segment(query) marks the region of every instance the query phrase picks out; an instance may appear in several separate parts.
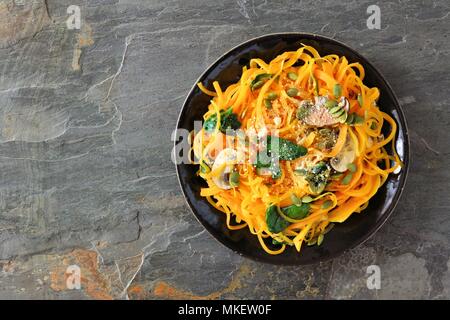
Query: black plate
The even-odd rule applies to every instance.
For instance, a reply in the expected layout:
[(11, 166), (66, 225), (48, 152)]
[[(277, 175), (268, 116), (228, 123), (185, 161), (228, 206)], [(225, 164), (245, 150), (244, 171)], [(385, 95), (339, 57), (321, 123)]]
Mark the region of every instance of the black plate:
[[(258, 261), (276, 264), (291, 265), (311, 264), (333, 258), (362, 243), (377, 231), (392, 213), (404, 188), (409, 162), (409, 139), (404, 115), (389, 84), (370, 62), (348, 46), (335, 40), (318, 35), (299, 33), (284, 33), (267, 35), (250, 40), (234, 48), (222, 56), (203, 73), (199, 79), (207, 88), (212, 88), (212, 82), (217, 79), (223, 89), (239, 80), (243, 66), (248, 64), (251, 58), (260, 58), (268, 62), (283, 52), (296, 50), (303, 44), (310, 45), (317, 49), (321, 55), (334, 54), (347, 57), (350, 62), (361, 62), (366, 72), (364, 83), (370, 87), (378, 87), (380, 91), (379, 105), (382, 110), (392, 116), (398, 123), (397, 150), (405, 165), (402, 171), (396, 175), (392, 174), (371, 200), (368, 208), (359, 214), (354, 214), (343, 223), (337, 225), (327, 235), (321, 246), (303, 247), (299, 254), (294, 248), (288, 247), (281, 255), (269, 255), (261, 248), (257, 238), (246, 229), (231, 231), (227, 229), (224, 214), (212, 207), (200, 194), (200, 188), (207, 185), (196, 173), (198, 166), (186, 164), (177, 164), (177, 172), (182, 191), (189, 206), (202, 225), (220, 242), (237, 253)], [(194, 120), (201, 120), (203, 115), (207, 110), (210, 98), (204, 94), (194, 85), (186, 99), (179, 116), (177, 127), (192, 130)]]

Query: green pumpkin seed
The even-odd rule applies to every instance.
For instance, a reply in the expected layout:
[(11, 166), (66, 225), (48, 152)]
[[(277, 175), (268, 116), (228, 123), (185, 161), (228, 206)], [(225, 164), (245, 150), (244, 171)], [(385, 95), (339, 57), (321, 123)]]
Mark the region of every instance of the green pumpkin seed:
[(337, 114), (339, 111), (339, 116), (343, 110), (344, 112), (344, 109), (339, 106), (335, 106), (336, 107), (332, 107), (330, 110), (330, 113), (333, 114)]
[(334, 108), (338, 106), (338, 103), (334, 100), (327, 100), (324, 105), (325, 105), (326, 108), (330, 109)]
[(296, 88), (289, 88), (286, 92), (289, 97), (294, 97), (298, 95), (299, 90)]
[(325, 228), (323, 232), (324, 235), (328, 233), (334, 226), (334, 223), (329, 223), (331, 224), (328, 224)]
[(361, 108), (363, 105), (363, 99), (361, 94), (358, 94), (357, 99), (358, 102)]
[(330, 112), (333, 117), (337, 119), (338, 118), (347, 112), (343, 109), (338, 109), (337, 111), (333, 113), (334, 112)]
[(351, 163), (347, 165), (348, 170), (352, 173), (356, 172), (357, 168), (355, 164), (353, 163)]
[(371, 131), (372, 130), (376, 130), (377, 128), (377, 124), (374, 122), (372, 122), (370, 126)]
[(333, 205), (333, 201), (329, 200), (327, 200), (322, 204), (321, 208), (323, 209), (327, 209), (329, 208)]
[(344, 112), (338, 119), (337, 117), (337, 121), (341, 123), (345, 123), (347, 119), (348, 115), (346, 111), (345, 113), (345, 109)]
[(267, 95), (267, 99), (273, 101), (271, 100), (275, 100), (278, 96), (277, 93), (273, 92), (272, 92)]
[(307, 174), (307, 170), (303, 169), (296, 169), (294, 170), (296, 174), (301, 175), (305, 175)]
[(355, 115), (354, 122), (354, 124), (360, 124), (364, 123), (364, 118), (358, 115)]
[(293, 72), (289, 72), (287, 75), (289, 79), (294, 81), (297, 80), (298, 76), (297, 74)]
[(319, 247), (322, 243), (324, 239), (324, 235), (322, 234), (320, 234), (317, 239), (317, 244)]
[(201, 173), (209, 173), (211, 170), (209, 166), (203, 161), (202, 162), (200, 165), (200, 169)]
[(329, 177), (333, 180), (337, 180), (340, 179), (343, 175), (343, 173), (336, 173), (330, 176), (332, 177)]
[(354, 119), (354, 115), (355, 114), (352, 113), (348, 114), (348, 116), (346, 122), (348, 124), (353, 124)]
[(309, 203), (313, 201), (313, 198), (309, 196), (306, 196), (302, 197), (301, 201), (304, 203)]
[(310, 84), (311, 82), (315, 91), (315, 95), (318, 96), (319, 96), (319, 85), (317, 80), (313, 74), (311, 73), (309, 81), (310, 81)]
[(335, 84), (333, 90), (334, 97), (337, 98), (341, 96), (342, 92), (342, 88), (340, 84)]
[(265, 82), (265, 81), (260, 80), (260, 81), (255, 82), (252, 86), (251, 89), (254, 90), (259, 88), (263, 86)]
[(229, 181), (230, 185), (230, 186), (235, 187), (239, 186), (240, 176), (238, 172), (234, 171), (230, 173)]
[(353, 175), (354, 174), (350, 173), (348, 174), (342, 179), (341, 184), (344, 185), (348, 185), (351, 181), (353, 177)]
[(302, 201), (302, 200), (293, 193), (292, 195), (291, 193), (291, 200), (293, 204), (297, 205), (301, 205)]
[(269, 99), (265, 99), (264, 102), (264, 104), (267, 109), (271, 109), (272, 108), (272, 104), (270, 100)]

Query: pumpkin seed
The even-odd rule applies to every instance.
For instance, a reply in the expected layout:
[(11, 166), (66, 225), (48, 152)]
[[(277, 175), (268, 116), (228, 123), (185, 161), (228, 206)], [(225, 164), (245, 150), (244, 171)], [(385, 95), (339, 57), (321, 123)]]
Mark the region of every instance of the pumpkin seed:
[(317, 239), (317, 244), (319, 247), (322, 243), (324, 238), (324, 235), (322, 234), (320, 234)]
[(351, 181), (353, 177), (353, 175), (354, 174), (350, 173), (348, 174), (342, 179), (341, 184), (344, 185), (348, 185)]
[(337, 101), (333, 100), (329, 99), (331, 100), (327, 100), (324, 105), (325, 105), (326, 108), (331, 109), (337, 107), (338, 105)]
[(356, 166), (354, 163), (351, 163), (347, 165), (348, 170), (352, 173), (356, 172), (357, 167)]
[(364, 118), (358, 115), (355, 115), (354, 122), (354, 124), (360, 124), (364, 123)]
[(333, 205), (333, 201), (329, 200), (327, 200), (322, 204), (321, 208), (323, 209), (327, 209), (329, 208)]
[(309, 196), (306, 196), (302, 197), (301, 201), (304, 203), (309, 203), (313, 201), (313, 198)]
[(240, 178), (240, 176), (238, 172), (236, 171), (234, 171), (230, 173), (229, 182), (231, 187), (235, 187), (239, 186)]
[(347, 112), (343, 109), (338, 109), (337, 111), (333, 113), (332, 111), (331, 114), (335, 119), (336, 117), (336, 119), (340, 117)]
[(354, 119), (354, 115), (355, 114), (352, 113), (348, 114), (348, 116), (346, 122), (348, 124), (353, 124)]
[(293, 193), (292, 195), (291, 193), (291, 199), (292, 203), (294, 203), (296, 205), (301, 205), (302, 201), (302, 200)]
[(313, 74), (311, 73), (309, 81), (313, 84), (312, 85), (314, 89), (316, 97), (317, 96), (319, 96), (319, 85), (317, 80)]
[(361, 94), (358, 94), (357, 99), (358, 102), (361, 107), (363, 106), (363, 99)]
[(286, 92), (289, 97), (293, 97), (297, 96), (299, 91), (298, 89), (293, 87), (294, 88), (289, 88)]
[(333, 92), (335, 98), (340, 97), (342, 93), (342, 87), (338, 83), (334, 85)]
[(344, 109), (339, 106), (334, 106), (336, 107), (332, 107), (330, 110), (330, 111), (331, 114), (335, 114), (336, 113), (337, 115), (338, 111), (340, 115), (341, 113), (341, 111), (345, 111)]
[(332, 175), (331, 174), (331, 179), (333, 180), (337, 180), (343, 176), (343, 173), (336, 173)]
[(255, 82), (251, 87), (251, 90), (254, 90), (259, 88), (263, 86), (265, 82), (265, 81), (260, 80), (260, 81)]
[(297, 74), (293, 72), (289, 72), (287, 75), (289, 79), (294, 81), (297, 80), (298, 76)]
[(267, 95), (267, 99), (270, 100), (274, 100), (278, 97), (277, 93), (273, 92), (271, 92)]
[(307, 170), (303, 169), (295, 169), (295, 173), (299, 175), (305, 175), (307, 174)]
[(268, 109), (272, 109), (272, 104), (270, 100), (269, 99), (265, 99), (264, 102), (265, 107)]
[(344, 113), (338, 118), (336, 119), (341, 123), (345, 123), (347, 119), (348, 114), (344, 109)]
[(331, 224), (328, 224), (325, 228), (323, 232), (324, 235), (328, 233), (334, 226), (334, 223), (329, 223)]

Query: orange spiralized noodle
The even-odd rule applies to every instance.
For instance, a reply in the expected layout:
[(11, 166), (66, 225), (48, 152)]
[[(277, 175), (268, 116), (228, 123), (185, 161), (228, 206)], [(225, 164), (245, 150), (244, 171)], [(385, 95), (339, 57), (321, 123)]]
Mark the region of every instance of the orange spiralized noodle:
[[(246, 228), (253, 234), (257, 236), (262, 248), (269, 254), (281, 254), (289, 245), (300, 251), (303, 243), (319, 245), (332, 223), (343, 223), (351, 214), (363, 211), (388, 176), (403, 165), (395, 149), (395, 141), (397, 126), (393, 118), (379, 109), (377, 103), (380, 93), (378, 88), (369, 88), (363, 83), (365, 72), (363, 66), (356, 62), (350, 63), (346, 58), (333, 54), (322, 57), (314, 47), (303, 46), (296, 51), (285, 52), (268, 63), (260, 59), (252, 59), (248, 67), (244, 67), (239, 81), (223, 89), (216, 80), (211, 91), (202, 84), (198, 82), (199, 89), (211, 97), (211, 102), (204, 116), (204, 121), (213, 116), (218, 120), (213, 131), (206, 133), (204, 128), (194, 137), (192, 147), (201, 165), (198, 173), (207, 183), (208, 187), (202, 188), (200, 194), (213, 206), (226, 215), (226, 225), (231, 230)], [(307, 154), (299, 159), (280, 161), (281, 175), (276, 179), (259, 174), (253, 163), (249, 162), (232, 163), (233, 169), (239, 176), (239, 184), (229, 188), (222, 188), (215, 182), (230, 164), (226, 163), (212, 168), (214, 157), (221, 149), (221, 142), (233, 142), (233, 149), (240, 149), (239, 145), (245, 145), (238, 134), (229, 136), (219, 130), (220, 122), (227, 109), (237, 115), (245, 138), (252, 129), (258, 133), (265, 129), (277, 131), (278, 136), (307, 148)], [(342, 95), (349, 103), (348, 111), (361, 119), (358, 123), (341, 122), (330, 125), (336, 134), (333, 146), (326, 151), (317, 149), (319, 131), (307, 129), (296, 116), (301, 100), (313, 100), (317, 96), (335, 97), (333, 90), (340, 85)], [(343, 151), (349, 140), (354, 146), (355, 155), (350, 175), (347, 170), (330, 180), (321, 194), (313, 194), (307, 182), (297, 174), (297, 165), (302, 161), (329, 161)], [(266, 213), (269, 206), (277, 206), (279, 215), (289, 224), (280, 232), (274, 233), (269, 230)], [(295, 205), (295, 199), (308, 199), (309, 213), (301, 218), (288, 217), (280, 208)], [(271, 75), (256, 88), (252, 88), (256, 77), (262, 74)], [(274, 95), (268, 108), (266, 100), (269, 94)], [(299, 92), (294, 96), (288, 92), (293, 87)], [(392, 154), (387, 153), (388, 146)]]

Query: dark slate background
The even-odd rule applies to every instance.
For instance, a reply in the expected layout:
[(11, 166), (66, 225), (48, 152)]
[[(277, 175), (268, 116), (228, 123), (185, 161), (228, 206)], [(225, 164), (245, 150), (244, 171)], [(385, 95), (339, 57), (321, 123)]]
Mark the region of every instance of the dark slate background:
[[(249, 0), (226, 1), (188, 0), (151, 1), (115, 0), (0, 0), (0, 298), (114, 298), (118, 299), (187, 298), (288, 298), (292, 299), (341, 298), (450, 298), (449, 199), (450, 180), (449, 159), (450, 45), (448, 41), (450, 4), (447, 0), (425, 1), (275, 1)], [(170, 158), (170, 136), (184, 97), (202, 71), (228, 49), (250, 38), (268, 33), (298, 31), (322, 34), (344, 42), (358, 50), (381, 70), (392, 85), (403, 106), (410, 130), (412, 149), (412, 162), (406, 189), (394, 215), (369, 242), (333, 261), (309, 267), (283, 267), (259, 264), (240, 257), (216, 242), (197, 222), (184, 203)], [(68, 265), (80, 265), (82, 274), (82, 290), (67, 290), (65, 272)], [(376, 3), (381, 9), (381, 30), (369, 30), (366, 25), (367, 7)], [(71, 5), (80, 5), (82, 18), (81, 30), (67, 30), (67, 8)], [(366, 268), (373, 264), (381, 266), (381, 290), (368, 290)]]

